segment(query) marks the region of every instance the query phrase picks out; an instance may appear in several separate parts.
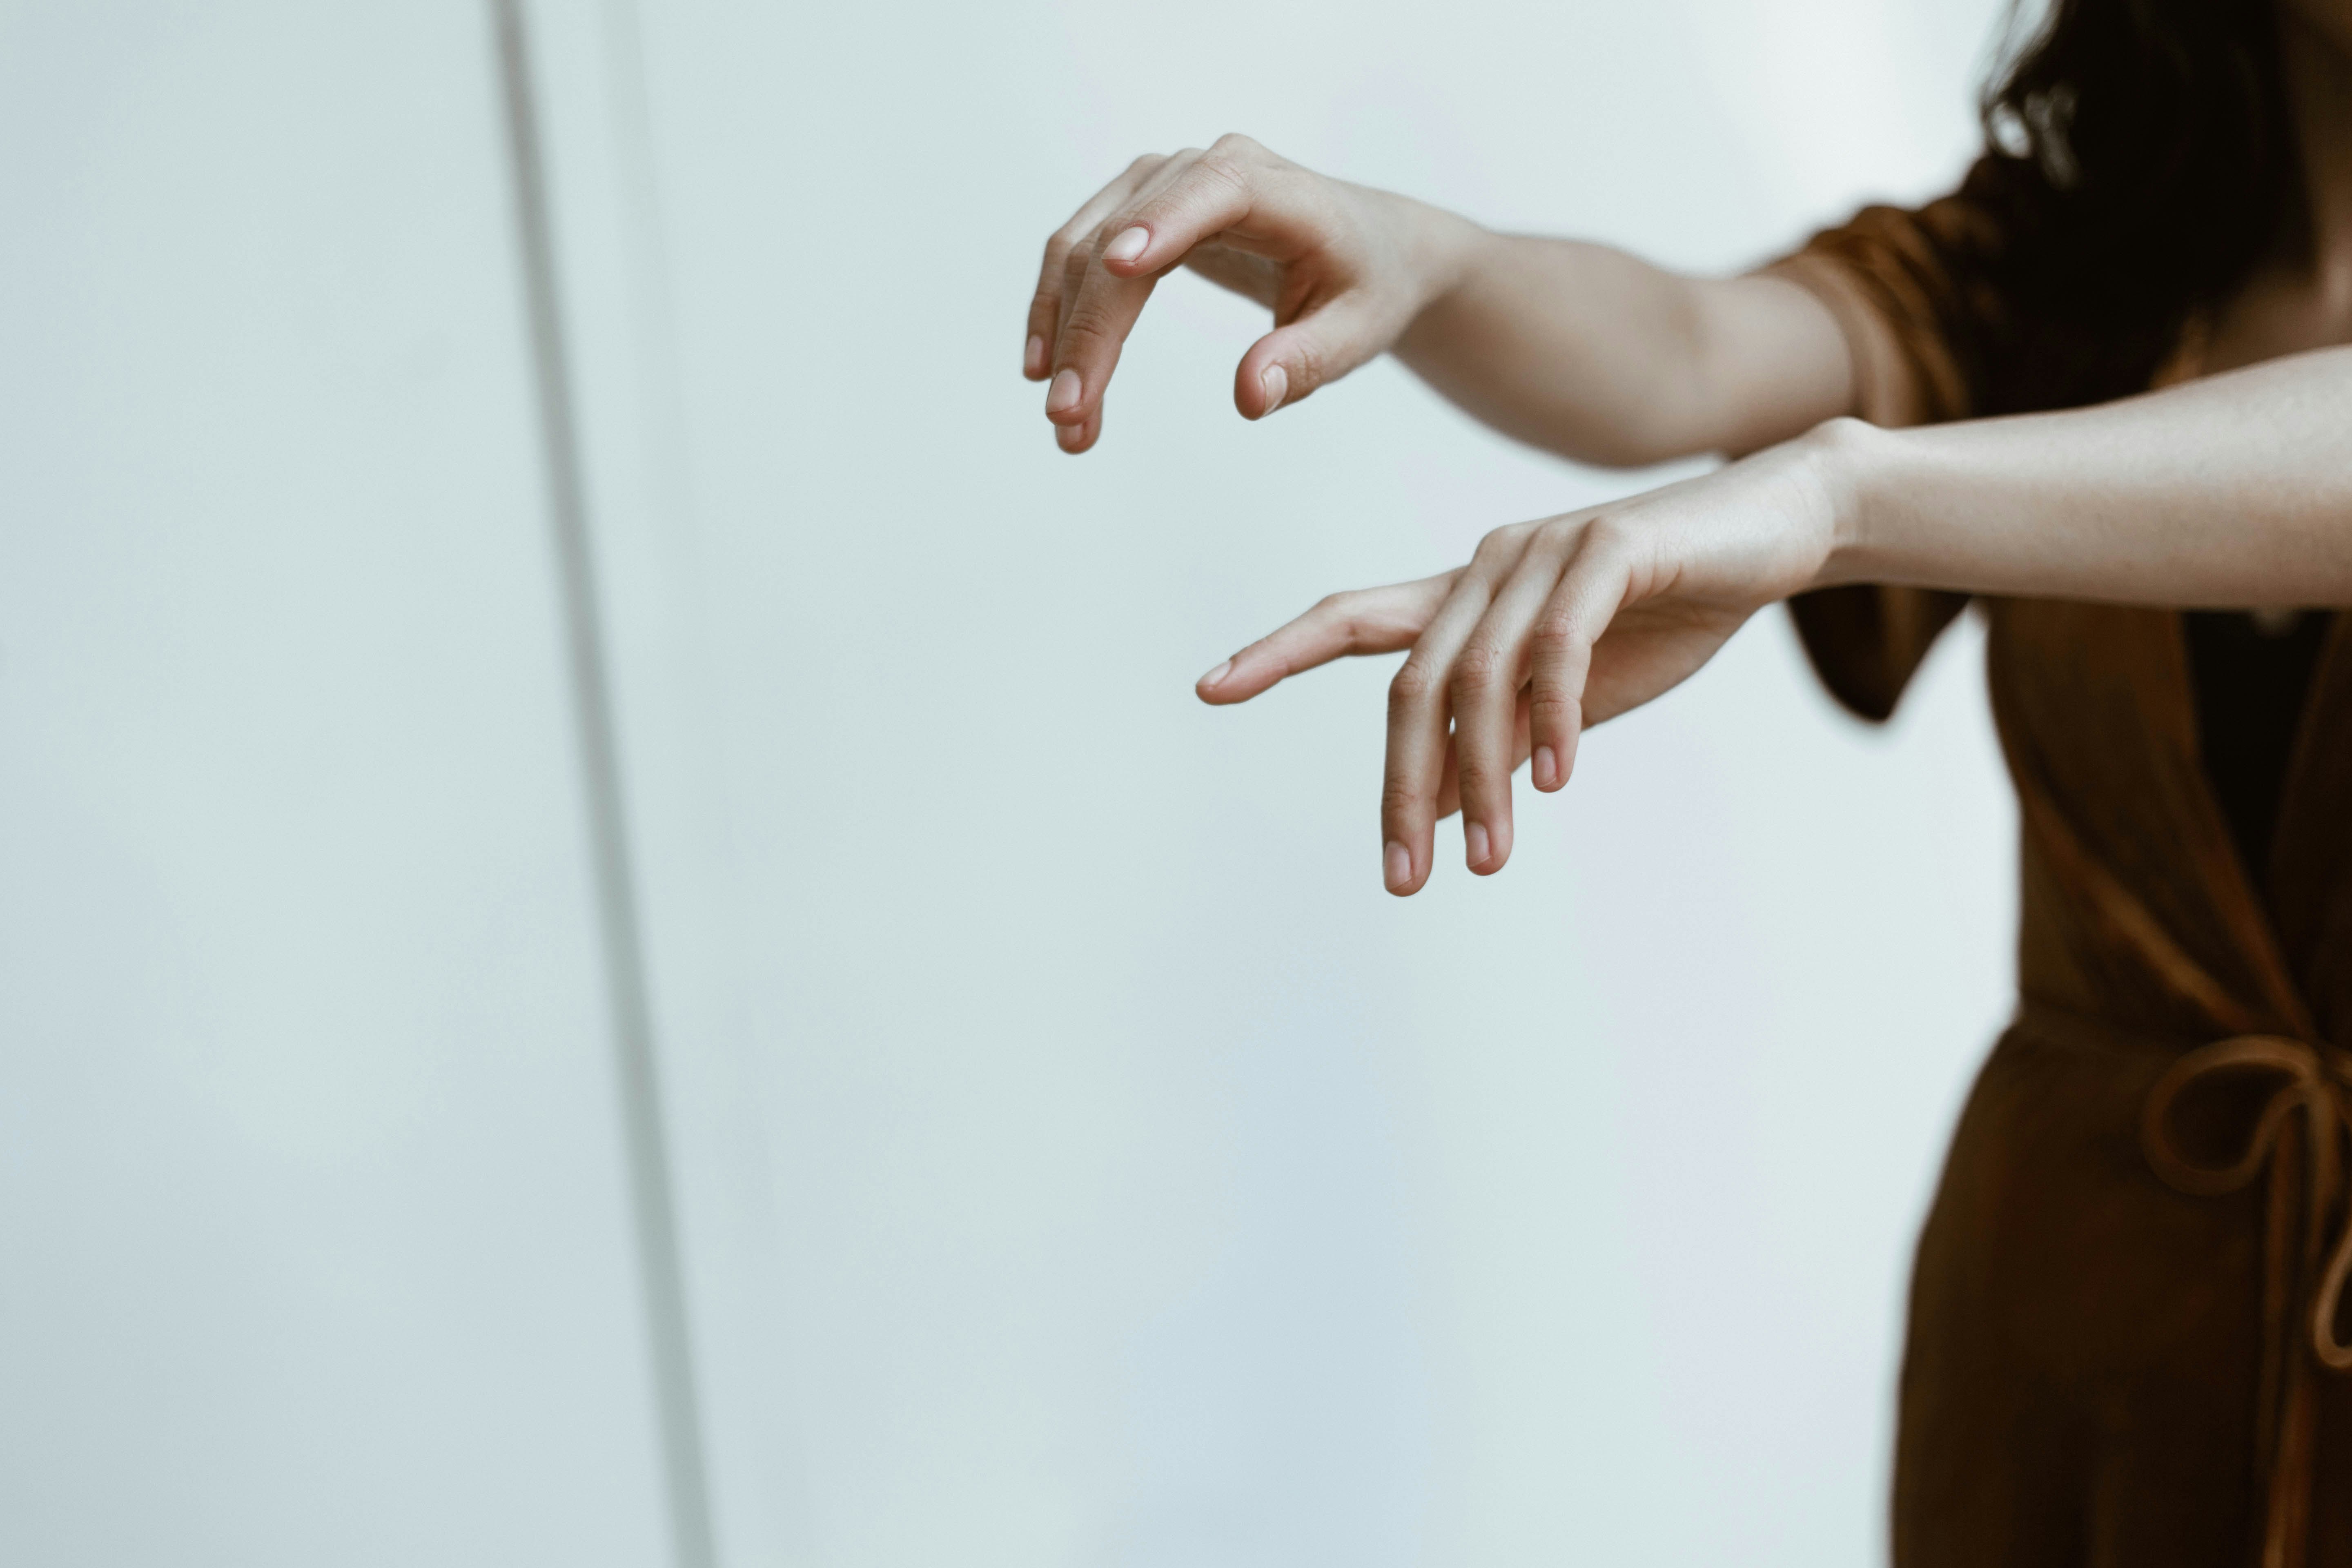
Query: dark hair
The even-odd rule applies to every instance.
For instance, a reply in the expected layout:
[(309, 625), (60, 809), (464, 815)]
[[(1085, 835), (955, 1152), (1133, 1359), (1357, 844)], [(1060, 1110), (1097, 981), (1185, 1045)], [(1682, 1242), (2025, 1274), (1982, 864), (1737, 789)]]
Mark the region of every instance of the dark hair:
[(2242, 279), (2290, 225), (2303, 221), (2298, 158), (2284, 89), (2274, 0), (2052, 0), (2048, 17), (1995, 72), (1981, 100), (1989, 149), (1979, 174), (2001, 193), (2018, 248), (2013, 259), (2057, 313), (2142, 333), (2168, 334), (2189, 310), (2215, 301)]

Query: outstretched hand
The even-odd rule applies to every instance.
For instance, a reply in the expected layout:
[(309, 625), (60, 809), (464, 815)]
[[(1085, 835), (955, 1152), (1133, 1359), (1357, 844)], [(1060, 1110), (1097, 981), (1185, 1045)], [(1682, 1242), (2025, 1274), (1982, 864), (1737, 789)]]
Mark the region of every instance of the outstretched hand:
[(1710, 473), (1612, 504), (1491, 531), (1465, 567), (1415, 582), (1333, 595), (1207, 673), (1196, 687), (1204, 702), (1244, 702), (1289, 678), (1340, 657), (1412, 650), (1390, 686), (1386, 764), (1381, 805), (1383, 882), (1396, 895), (1417, 892), (1432, 871), (1435, 821), (1461, 809), (1467, 861), (1474, 873), (1493, 874), (1507, 861), (1513, 843), (1512, 774), (1532, 756), (1534, 785), (1549, 793), (1568, 782), (1582, 731), (1656, 698), (1697, 670), (1757, 608), (1822, 582), (1839, 534), (1842, 510), (1830, 458), (1838, 440), (1832, 428)]
[(1028, 319), (1023, 371), (1029, 379), (1049, 383), (1045, 410), (1063, 451), (1082, 453), (1100, 437), (1104, 396), (1124, 344), (1159, 279), (1181, 264), (1271, 309), (1276, 327), (1250, 347), (1236, 368), (1234, 403), (1245, 418), (1259, 419), (1375, 357), (1391, 345), (1445, 280), (1448, 256), (1467, 225), (1404, 198), (1327, 178), (1274, 154), (1244, 136), (1225, 136), (1208, 149), (1139, 158), (1049, 238)]

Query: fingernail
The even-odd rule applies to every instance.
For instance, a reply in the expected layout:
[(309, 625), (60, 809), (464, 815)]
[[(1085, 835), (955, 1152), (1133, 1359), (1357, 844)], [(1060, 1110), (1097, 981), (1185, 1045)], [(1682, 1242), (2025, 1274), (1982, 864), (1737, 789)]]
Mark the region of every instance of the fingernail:
[(1532, 759), (1534, 781), (1538, 787), (1549, 789), (1557, 783), (1556, 758), (1553, 749), (1547, 745), (1536, 747)]
[(1386, 847), (1384, 857), (1384, 882), (1390, 889), (1401, 889), (1409, 883), (1412, 873), (1412, 861), (1409, 850), (1402, 843), (1391, 842)]
[(1203, 675), (1196, 684), (1201, 689), (1205, 689), (1214, 688), (1222, 682), (1233, 668), (1233, 659), (1227, 658)]
[(1082, 388), (1080, 377), (1074, 368), (1066, 367), (1055, 375), (1049, 388), (1045, 406), (1048, 416), (1063, 414), (1075, 409), (1080, 401)]
[(1043, 374), (1045, 369), (1045, 343), (1042, 336), (1033, 334), (1027, 340), (1024, 351), (1024, 372), (1033, 376)]
[(1265, 403), (1260, 417), (1269, 415), (1281, 405), (1287, 390), (1286, 370), (1278, 363), (1270, 366), (1261, 374), (1261, 384)]
[(1150, 237), (1149, 231), (1141, 226), (1134, 226), (1124, 230), (1106, 245), (1103, 255), (1105, 260), (1124, 263), (1131, 262), (1141, 256), (1149, 245)]
[(1487, 860), (1489, 853), (1489, 839), (1486, 828), (1481, 824), (1473, 823), (1465, 825), (1465, 835), (1467, 864), (1473, 868), (1482, 865)]

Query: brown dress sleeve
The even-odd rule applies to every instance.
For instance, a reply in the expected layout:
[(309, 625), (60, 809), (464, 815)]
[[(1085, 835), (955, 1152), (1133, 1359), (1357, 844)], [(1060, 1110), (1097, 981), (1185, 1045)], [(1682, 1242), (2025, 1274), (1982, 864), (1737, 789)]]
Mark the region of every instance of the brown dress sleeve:
[[(1826, 305), (1844, 331), (1853, 361), (1857, 416), (1889, 427), (1969, 418), (1983, 411), (1987, 371), (1996, 346), (2011, 337), (2002, 300), (1989, 280), (2000, 237), (1979, 167), (1960, 191), (1916, 210), (1874, 205), (1762, 270), (1806, 288)], [(1968, 603), (1964, 595), (1911, 587), (1863, 584), (1821, 590), (1794, 596), (1789, 605), (1806, 652), (1827, 689), (1848, 710), (1870, 721), (1885, 720), (1937, 637)]]

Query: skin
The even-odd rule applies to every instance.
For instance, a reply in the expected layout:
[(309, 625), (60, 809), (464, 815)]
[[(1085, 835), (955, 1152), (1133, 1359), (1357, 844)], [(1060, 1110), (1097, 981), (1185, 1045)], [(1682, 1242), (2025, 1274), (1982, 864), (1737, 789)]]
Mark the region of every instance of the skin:
[(2282, 241), (2216, 317), (2204, 380), (2087, 409), (1886, 431), (1856, 420), (1853, 353), (1834, 316), (1806, 290), (1777, 278), (1687, 279), (1598, 245), (1492, 234), (1439, 208), (1318, 175), (1241, 137), (1133, 164), (1052, 237), (1031, 309), (1024, 371), (1049, 386), (1045, 411), (1065, 452), (1094, 446), (1120, 347), (1160, 277), (1181, 265), (1269, 307), (1276, 323), (1237, 365), (1234, 401), (1244, 418), (1265, 418), (1385, 351), (1475, 416), (1516, 437), (1584, 461), (1633, 467), (1699, 452), (1751, 452), (1707, 475), (1589, 510), (1495, 530), (1465, 565), (1433, 578), (1332, 595), (1202, 677), (1202, 700), (1230, 705), (1339, 657), (1410, 650), (1391, 686), (1381, 818), (1383, 884), (1409, 896), (1431, 875), (1435, 822), (1459, 808), (1469, 868), (1492, 875), (1511, 854), (1513, 773), (1528, 760), (1538, 791), (1566, 784), (1582, 730), (1651, 700), (1695, 673), (1754, 612), (1795, 592), (1853, 581), (2161, 605), (2352, 605), (2352, 0), (2286, 0), (2281, 9), (2291, 107), (2303, 156), (2308, 223)]

